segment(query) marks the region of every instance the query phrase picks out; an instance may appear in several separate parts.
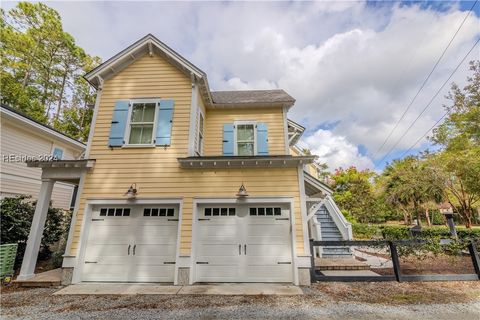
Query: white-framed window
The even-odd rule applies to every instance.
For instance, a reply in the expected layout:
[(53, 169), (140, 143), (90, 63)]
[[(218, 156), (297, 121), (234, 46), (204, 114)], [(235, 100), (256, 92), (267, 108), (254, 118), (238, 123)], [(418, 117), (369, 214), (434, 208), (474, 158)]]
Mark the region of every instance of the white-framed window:
[(127, 145), (146, 145), (150, 146), (154, 144), (154, 136), (156, 129), (156, 116), (158, 99), (153, 100), (149, 99), (142, 99), (140, 100), (132, 100), (129, 110), (128, 121), (126, 129)]
[(198, 128), (198, 132), (197, 141), (196, 151), (198, 155), (203, 155), (204, 137), (204, 116), (202, 112), (199, 108)]
[(63, 158), (63, 153), (64, 153), (63, 149), (57, 146), (55, 146), (52, 151), (52, 155), (54, 159), (58, 160), (62, 160)]
[(253, 156), (257, 154), (256, 137), (256, 121), (236, 121), (234, 124), (234, 154), (240, 156)]

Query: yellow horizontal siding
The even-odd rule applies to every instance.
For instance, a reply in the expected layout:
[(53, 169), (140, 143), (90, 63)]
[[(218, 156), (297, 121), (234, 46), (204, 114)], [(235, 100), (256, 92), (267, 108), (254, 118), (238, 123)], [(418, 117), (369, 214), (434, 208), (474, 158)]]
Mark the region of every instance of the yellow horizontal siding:
[(221, 155), (223, 151), (223, 125), (227, 123), (233, 123), (234, 121), (251, 120), (268, 124), (268, 132), (269, 154), (274, 155), (285, 155), (285, 149), (284, 125), (282, 108), (274, 107), (271, 108), (257, 108), (213, 109), (207, 109), (206, 120), (205, 155), (208, 156)]
[[(138, 199), (147, 198), (183, 197), (183, 212), (180, 239), (180, 253), (187, 255), (191, 252), (191, 244), (193, 201), (194, 197), (233, 197), (243, 182), (252, 196), (286, 196), (294, 198), (297, 248), (300, 255), (304, 251), (300, 209), (300, 199), (297, 168), (210, 169), (181, 169), (176, 158), (188, 156), (188, 140), (190, 119), (191, 87), (189, 78), (161, 58), (144, 56), (111, 79), (105, 81), (98, 112), (90, 154), (90, 158), (96, 159), (95, 167), (87, 174), (80, 201), (70, 254), (75, 254), (78, 248), (82, 223), (87, 199), (103, 199), (107, 198), (124, 199), (123, 194), (132, 183), (136, 183), (139, 192)], [(170, 98), (175, 100), (171, 143), (171, 147), (141, 148), (116, 148), (112, 150), (107, 146), (113, 108), (116, 100), (137, 98), (152, 97)], [(284, 154), (283, 116), (281, 108), (268, 108), (259, 110), (205, 110), (202, 102), (200, 107), (206, 113), (205, 126), (205, 153), (211, 155), (221, 155), (223, 123), (248, 119), (266, 122), (269, 126), (269, 142), (271, 154)]]

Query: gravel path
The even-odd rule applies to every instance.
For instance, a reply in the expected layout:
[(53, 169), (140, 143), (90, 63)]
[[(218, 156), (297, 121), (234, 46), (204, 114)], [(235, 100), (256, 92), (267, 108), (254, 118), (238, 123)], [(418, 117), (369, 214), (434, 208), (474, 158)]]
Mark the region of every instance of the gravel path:
[[(183, 319), (291, 319), (369, 319), (430, 319), (441, 320), (445, 319), (480, 320), (480, 299), (475, 299), (461, 303), (422, 303), (418, 304), (406, 303), (395, 304), (348, 301), (335, 301), (337, 297), (330, 293), (311, 288), (305, 290), (306, 295), (289, 297), (275, 296), (172, 296), (166, 295), (110, 296), (52, 296), (54, 289), (33, 289), (3, 293), (1, 299), (2, 304), (1, 319), (8, 319)], [(449, 297), (456, 302), (455, 297)]]

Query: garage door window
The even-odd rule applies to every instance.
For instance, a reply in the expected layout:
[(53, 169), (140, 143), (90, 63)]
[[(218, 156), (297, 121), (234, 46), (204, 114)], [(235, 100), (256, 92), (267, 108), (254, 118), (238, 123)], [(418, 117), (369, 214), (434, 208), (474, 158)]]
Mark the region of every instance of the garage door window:
[(205, 208), (204, 215), (207, 216), (234, 216), (236, 215), (236, 211), (235, 208), (228, 208), (222, 207), (224, 208)]
[(130, 208), (101, 208), (100, 211), (100, 216), (109, 216), (113, 217), (113, 216), (117, 217), (122, 216), (130, 216)]
[(175, 215), (175, 211), (174, 208), (145, 208), (143, 212), (143, 216), (150, 217), (172, 217)]
[(251, 207), (250, 209), (249, 207), (249, 212), (250, 216), (280, 216), (281, 214), (281, 208), (279, 207)]

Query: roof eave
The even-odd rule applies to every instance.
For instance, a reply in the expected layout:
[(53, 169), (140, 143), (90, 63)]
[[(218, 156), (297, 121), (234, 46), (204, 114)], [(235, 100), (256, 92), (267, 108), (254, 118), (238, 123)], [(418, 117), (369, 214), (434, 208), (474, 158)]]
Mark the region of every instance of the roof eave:
[(214, 109), (216, 108), (220, 109), (237, 108), (247, 108), (268, 107), (284, 107), (289, 108), (293, 105), (295, 101), (283, 101), (279, 102), (259, 102), (237, 103), (216, 103), (214, 102), (210, 107)]

